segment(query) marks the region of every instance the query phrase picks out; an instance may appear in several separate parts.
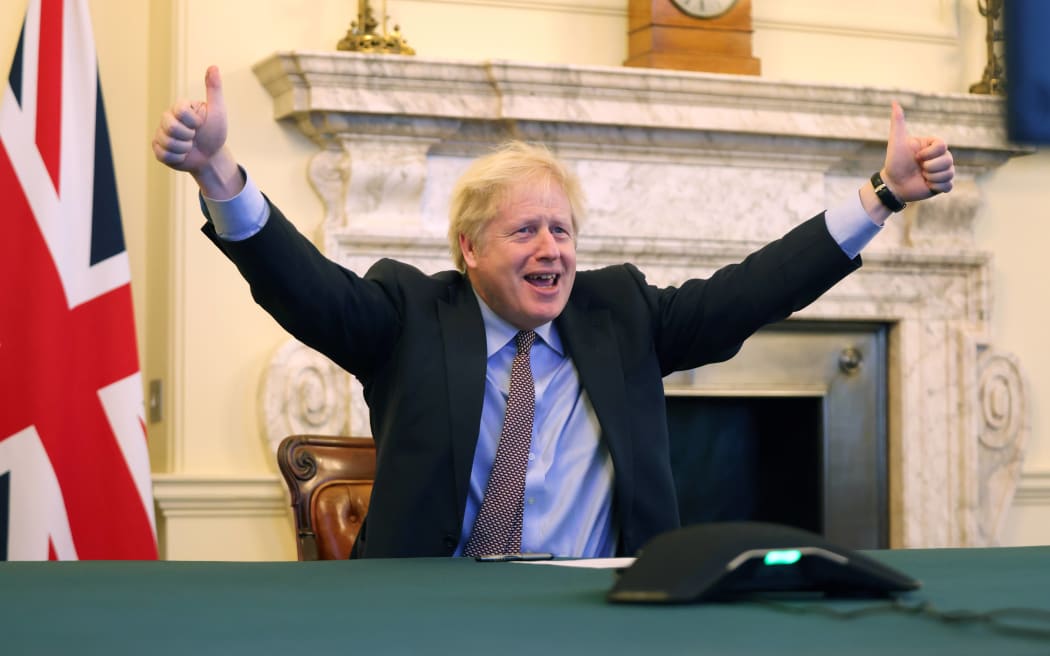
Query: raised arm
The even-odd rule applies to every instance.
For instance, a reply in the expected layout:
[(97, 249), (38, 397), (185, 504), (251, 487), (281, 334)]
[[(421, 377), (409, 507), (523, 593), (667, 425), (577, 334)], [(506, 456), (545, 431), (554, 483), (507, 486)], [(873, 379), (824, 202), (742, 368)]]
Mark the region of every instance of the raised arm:
[(211, 65), (205, 75), (206, 101), (179, 99), (163, 114), (152, 143), (152, 147), (157, 160), (175, 170), (188, 172), (196, 181), (201, 191), (206, 197), (217, 200), (228, 200), (241, 191), (244, 183), (233, 154), (226, 144), (228, 124), (219, 68)]
[(177, 100), (162, 116), (152, 144), (156, 159), (174, 170), (190, 173), (203, 193), (208, 221), (202, 230), (235, 265), (251, 288), (253, 298), (294, 337), (321, 352), (352, 373), (365, 376), (373, 372), (388, 355), (400, 329), (400, 314), (387, 291), (376, 281), (363, 278), (327, 258), (243, 175), (227, 143), (228, 120), (219, 69), (212, 65), (205, 75), (206, 101)]

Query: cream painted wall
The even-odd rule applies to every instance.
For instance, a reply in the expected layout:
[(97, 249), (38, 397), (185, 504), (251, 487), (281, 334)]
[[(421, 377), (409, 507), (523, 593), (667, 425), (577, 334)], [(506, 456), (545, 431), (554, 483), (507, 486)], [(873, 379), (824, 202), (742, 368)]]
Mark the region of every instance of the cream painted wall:
[[(293, 127), (273, 122), (270, 101), (250, 67), (276, 49), (332, 49), (347, 28), (356, 3), (345, 0), (151, 0), (90, 0), (129, 249), (145, 378), (164, 381), (165, 420), (149, 426), (165, 557), (180, 559), (294, 559), (285, 501), (257, 419), (257, 389), (270, 353), (285, 339), (282, 330), (255, 306), (232, 266), (198, 233), (201, 220), (192, 183), (153, 162), (147, 145), (162, 108), (176, 97), (200, 97), (205, 67), (217, 63), (223, 71), (231, 120), (230, 144), (258, 183), (308, 235), (316, 235), (322, 207), (306, 181), (306, 164), (316, 148)], [(943, 92), (965, 91), (983, 70), (983, 24), (971, 0), (883, 0), (880, 13), (862, 0), (753, 0), (755, 54), (763, 60), (764, 76), (774, 79), (872, 85)], [(1011, 544), (1050, 542), (1050, 421), (1039, 408), (1050, 407), (1050, 357), (1040, 328), (1046, 313), (1038, 301), (1050, 264), (1040, 247), (1050, 241), (1046, 207), (1050, 204), (1050, 158), (1044, 154), (1014, 161), (981, 183), (986, 195), (976, 238), (995, 258), (993, 343), (1017, 355), (1027, 370), (1032, 400), (1032, 435), (1021, 497), (1012, 513), (1005, 541)], [(626, 57), (626, 0), (387, 0), (388, 12), (421, 56), (472, 59), (502, 59), (616, 66)], [(14, 0), (0, 6), (0, 56), (9, 63), (27, 0)]]

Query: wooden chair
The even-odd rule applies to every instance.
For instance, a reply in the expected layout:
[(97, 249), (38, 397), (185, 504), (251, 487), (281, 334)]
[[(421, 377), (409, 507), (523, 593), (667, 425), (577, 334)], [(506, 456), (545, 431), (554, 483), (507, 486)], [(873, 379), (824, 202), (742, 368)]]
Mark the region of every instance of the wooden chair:
[(290, 492), (297, 535), (298, 559), (302, 561), (346, 559), (355, 541), (369, 506), (376, 465), (375, 447), (372, 438), (306, 435), (292, 435), (282, 441), (277, 452), (277, 463)]

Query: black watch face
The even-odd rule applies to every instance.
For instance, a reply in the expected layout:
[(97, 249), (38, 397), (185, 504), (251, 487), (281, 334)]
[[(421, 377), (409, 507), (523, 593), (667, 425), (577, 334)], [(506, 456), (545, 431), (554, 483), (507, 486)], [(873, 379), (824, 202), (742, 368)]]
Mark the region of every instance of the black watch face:
[(670, 0), (674, 5), (684, 13), (690, 16), (701, 18), (713, 18), (725, 13), (736, 4), (739, 0)]

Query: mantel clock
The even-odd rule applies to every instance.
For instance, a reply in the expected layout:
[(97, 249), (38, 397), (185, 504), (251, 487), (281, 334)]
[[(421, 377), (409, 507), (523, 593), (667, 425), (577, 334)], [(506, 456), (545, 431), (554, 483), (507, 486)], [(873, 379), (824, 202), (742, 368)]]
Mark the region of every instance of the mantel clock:
[(760, 74), (760, 61), (752, 55), (751, 0), (630, 0), (628, 8), (628, 58), (624, 63), (629, 66), (754, 75)]

